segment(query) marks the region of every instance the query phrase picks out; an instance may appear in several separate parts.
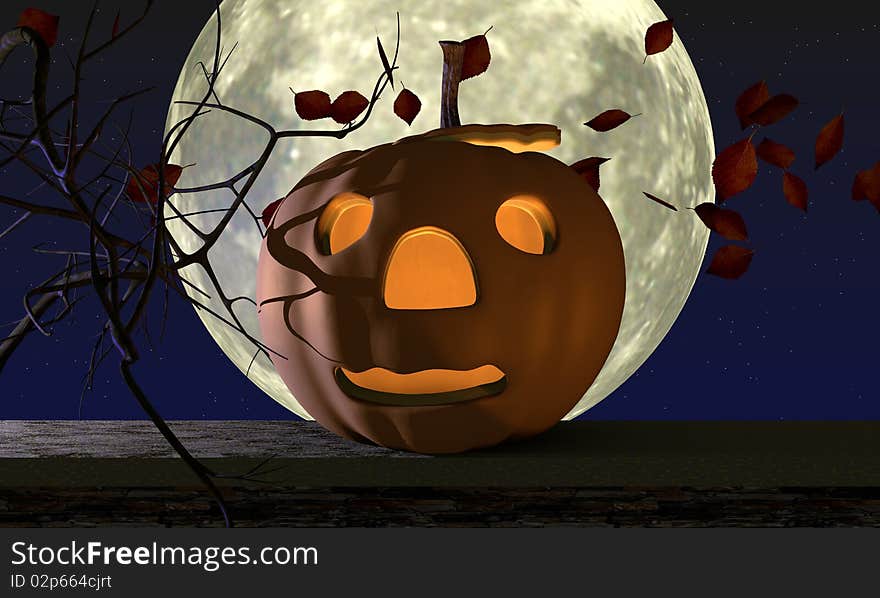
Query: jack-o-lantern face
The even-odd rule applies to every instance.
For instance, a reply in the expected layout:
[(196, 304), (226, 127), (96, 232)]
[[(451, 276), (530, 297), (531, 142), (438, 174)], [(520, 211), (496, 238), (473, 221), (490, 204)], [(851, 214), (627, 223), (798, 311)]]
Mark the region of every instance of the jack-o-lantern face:
[[(257, 294), (263, 338), (281, 377), (306, 410), (324, 426), (340, 435), (389, 447), (432, 453), (456, 452), (540, 433), (553, 425), (574, 406), (598, 374), (617, 336), (624, 303), (625, 271), (621, 240), (610, 213), (598, 195), (570, 167), (542, 153), (513, 151), (447, 135), (441, 130), (363, 151), (345, 152), (316, 167), (294, 188), (276, 212), (260, 253)], [(519, 128), (507, 126), (513, 138)]]

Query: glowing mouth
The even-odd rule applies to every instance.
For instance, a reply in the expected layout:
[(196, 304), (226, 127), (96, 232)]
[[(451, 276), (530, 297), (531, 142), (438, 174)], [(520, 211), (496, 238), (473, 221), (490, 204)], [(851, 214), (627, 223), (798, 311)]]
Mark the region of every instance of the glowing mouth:
[(336, 368), (334, 373), (338, 386), (350, 397), (378, 404), (400, 406), (422, 406), (441, 405), (468, 401), (501, 393), (507, 385), (506, 374), (493, 365), (485, 365), (471, 370), (457, 370), (429, 369), (406, 374), (401, 374), (382, 368), (373, 368), (360, 372), (353, 372), (344, 368)]

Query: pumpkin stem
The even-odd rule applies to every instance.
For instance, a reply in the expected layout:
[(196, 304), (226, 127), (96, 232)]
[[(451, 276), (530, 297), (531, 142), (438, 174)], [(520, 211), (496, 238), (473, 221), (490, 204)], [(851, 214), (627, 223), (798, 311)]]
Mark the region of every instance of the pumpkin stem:
[(458, 109), (458, 95), (459, 85), (462, 79), (462, 72), (465, 49), (464, 43), (452, 41), (440, 41), (444, 59), (442, 80), (441, 99), (441, 128), (456, 127), (462, 126)]

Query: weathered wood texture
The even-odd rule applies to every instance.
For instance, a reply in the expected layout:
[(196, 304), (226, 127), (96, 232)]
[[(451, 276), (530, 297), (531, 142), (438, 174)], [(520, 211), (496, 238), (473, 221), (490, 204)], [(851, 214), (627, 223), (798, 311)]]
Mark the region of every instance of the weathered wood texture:
[[(561, 424), (544, 436), (529, 441), (463, 455), (432, 457), (397, 452), (341, 440), (310, 422), (175, 422), (171, 424), (194, 453), (218, 471), (241, 474), (270, 457), (262, 483), (222, 480), (236, 524), (252, 526), (514, 526), (522, 525), (781, 526), (880, 525), (880, 422), (576, 422)], [(0, 526), (220, 525), (219, 514), (209, 498), (148, 422), (0, 422)]]
[[(296, 488), (271, 486), (227, 491), (228, 504), (236, 526), (243, 527), (514, 527), (519, 526), (792, 527), (880, 526), (880, 488), (769, 488), (765, 489), (661, 487), (587, 488), (556, 487), (552, 488), (350, 488)], [(193, 487), (132, 488), (0, 488), (0, 527), (205, 526), (218, 527), (223, 524), (219, 512), (204, 491)]]

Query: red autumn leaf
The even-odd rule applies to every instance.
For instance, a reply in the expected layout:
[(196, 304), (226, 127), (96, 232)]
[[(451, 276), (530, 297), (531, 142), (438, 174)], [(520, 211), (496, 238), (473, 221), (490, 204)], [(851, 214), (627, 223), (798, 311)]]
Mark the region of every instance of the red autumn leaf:
[(645, 36), (645, 45), (646, 61), (648, 56), (656, 54), (664, 51), (673, 43), (673, 22), (671, 18), (669, 20), (658, 22), (651, 25), (647, 30)]
[(817, 137), (815, 145), (815, 169), (830, 161), (842, 148), (844, 137), (844, 117), (842, 113), (826, 124), (821, 130)]
[(329, 96), (326, 92), (319, 90), (311, 90), (302, 92), (294, 93), (294, 102), (296, 111), (299, 117), (305, 120), (315, 120), (325, 118), (331, 116), (331, 101)]
[(270, 203), (262, 212), (261, 216), (263, 224), (267, 228), (269, 227), (273, 216), (285, 198), (281, 198)]
[(619, 126), (628, 121), (631, 117), (627, 112), (617, 109), (611, 109), (603, 112), (584, 124), (589, 127), (598, 132), (607, 132)]
[(783, 169), (788, 169), (795, 159), (795, 153), (784, 144), (777, 143), (766, 137), (756, 148), (756, 155), (763, 160), (773, 165)]
[(594, 190), (598, 192), (600, 187), (600, 176), (599, 171), (602, 164), (610, 160), (610, 158), (598, 157), (591, 157), (572, 164), (571, 168), (575, 170)]
[(743, 129), (753, 123), (749, 120), (749, 116), (769, 99), (769, 91), (765, 81), (760, 81), (747, 89), (740, 95), (735, 104), (735, 112)]
[(677, 211), (676, 207), (670, 203), (651, 194), (643, 191), (643, 193), (646, 197), (659, 204), (673, 211)]
[(718, 249), (714, 255), (711, 264), (705, 273), (727, 279), (738, 279), (747, 271), (750, 265), (754, 254), (754, 250), (734, 245), (726, 245)]
[(21, 14), (17, 26), (30, 28), (40, 36), (48, 47), (54, 46), (57, 40), (59, 21), (60, 17), (34, 8), (27, 8)]
[(804, 181), (795, 175), (789, 172), (783, 172), (783, 192), (788, 203), (806, 212), (808, 203), (808, 190)]
[(747, 117), (752, 123), (764, 126), (768, 126), (777, 122), (793, 111), (799, 104), (798, 100), (793, 96), (789, 94), (778, 94), (769, 99)]
[(858, 172), (855, 178), (852, 190), (852, 199), (858, 201), (865, 200), (869, 200), (877, 206), (880, 201), (880, 160), (872, 168)]
[(333, 102), (331, 106), (331, 115), (334, 121), (340, 124), (346, 124), (351, 122), (357, 118), (369, 105), (369, 100), (357, 91), (346, 91), (339, 95)]
[(711, 230), (719, 234), (728, 240), (743, 241), (748, 240), (748, 235), (745, 223), (740, 214), (732, 210), (720, 208), (713, 203), (707, 202), (697, 206), (694, 209), (701, 221)]
[(410, 126), (419, 113), (422, 105), (420, 100), (414, 92), (404, 88), (399, 93), (393, 105), (394, 113)]
[(491, 55), (487, 39), (485, 34), (469, 38), (463, 41), (464, 47), (464, 53), (462, 67), (461, 79), (465, 80), (481, 74), (487, 70), (491, 61)]
[(870, 170), (864, 170), (857, 173), (854, 179), (851, 196), (854, 201), (862, 201), (867, 199), (866, 186), (868, 177), (872, 176)]
[(113, 24), (111, 35), (112, 38), (116, 38), (118, 34), (119, 30), (120, 20), (120, 14), (118, 11)]
[(164, 177), (166, 185), (173, 186), (178, 182), (182, 173), (183, 167), (179, 165), (173, 164), (166, 164), (164, 171)]
[[(126, 186), (126, 193), (132, 201), (156, 203), (158, 198), (159, 165), (153, 164), (147, 166), (135, 175), (130, 177)], [(174, 164), (166, 164), (164, 170), (165, 185), (164, 190), (165, 195), (170, 194), (174, 185), (179, 181), (183, 168)]]
[(757, 162), (755, 149), (751, 142), (751, 138), (746, 138), (732, 145), (724, 150), (717, 156), (712, 168), (712, 176), (720, 200), (723, 201), (748, 189), (754, 181), (757, 175)]

